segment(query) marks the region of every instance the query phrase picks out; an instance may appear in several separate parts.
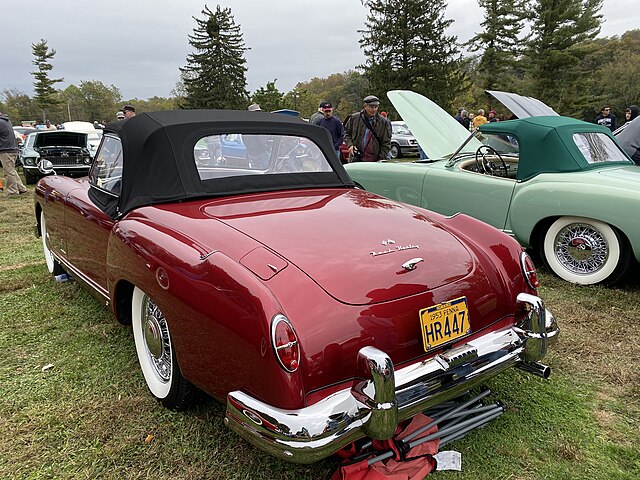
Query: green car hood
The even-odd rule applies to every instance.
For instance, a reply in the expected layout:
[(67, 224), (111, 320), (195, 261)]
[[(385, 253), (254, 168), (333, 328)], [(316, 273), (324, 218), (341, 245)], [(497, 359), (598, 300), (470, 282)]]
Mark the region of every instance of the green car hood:
[[(445, 158), (455, 152), (469, 136), (470, 132), (466, 129), (454, 118), (431, 100), (415, 92), (404, 90), (394, 90), (386, 93), (389, 99), (409, 128), (421, 147), (430, 159), (438, 159)], [(463, 147), (463, 152), (475, 152), (482, 143), (474, 138)]]

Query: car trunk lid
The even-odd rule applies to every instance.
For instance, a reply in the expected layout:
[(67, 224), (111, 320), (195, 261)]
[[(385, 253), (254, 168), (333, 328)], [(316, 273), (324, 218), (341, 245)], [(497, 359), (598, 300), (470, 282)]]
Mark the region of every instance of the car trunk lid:
[(473, 257), (462, 243), (426, 213), (358, 189), (340, 190), (331, 189), (271, 194), (259, 194), (241, 198), (234, 202), (211, 202), (201, 207), (204, 213), (221, 221), (255, 239), (298, 267), (330, 295), (341, 302), (354, 305), (374, 304), (416, 294), (458, 281), (470, 274), (474, 267)]

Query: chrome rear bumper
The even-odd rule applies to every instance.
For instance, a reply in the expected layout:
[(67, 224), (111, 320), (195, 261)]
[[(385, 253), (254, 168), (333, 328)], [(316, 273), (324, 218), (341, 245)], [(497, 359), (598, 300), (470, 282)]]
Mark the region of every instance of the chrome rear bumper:
[(249, 442), (277, 457), (299, 463), (311, 463), (328, 457), (347, 444), (365, 436), (379, 439), (390, 438), (398, 423), (432, 406), (455, 397), (512, 366), (516, 366), (548, 378), (549, 368), (537, 363), (545, 354), (548, 346), (556, 342), (559, 331), (555, 319), (539, 298), (528, 294), (520, 294), (517, 301), (526, 312), (526, 317), (518, 326), (492, 332), (430, 359), (396, 370), (388, 355), (374, 347), (364, 347), (359, 352), (357, 362), (358, 373), (351, 387), (335, 393), (308, 407), (296, 410), (283, 410), (264, 403), (240, 391), (231, 392), (228, 396), (225, 423)]

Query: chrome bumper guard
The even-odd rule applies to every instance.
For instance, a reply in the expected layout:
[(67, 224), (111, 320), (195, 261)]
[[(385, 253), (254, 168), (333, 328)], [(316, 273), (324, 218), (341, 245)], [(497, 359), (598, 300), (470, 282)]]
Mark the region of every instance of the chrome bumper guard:
[(308, 407), (296, 410), (283, 410), (264, 403), (240, 391), (228, 393), (225, 424), (249, 442), (276, 457), (298, 463), (313, 463), (331, 455), (346, 445), (362, 437), (382, 439), (391, 437), (398, 423), (426, 409), (460, 395), (513, 365), (546, 378), (550, 375), (550, 368), (536, 362), (544, 356), (548, 346), (556, 343), (559, 330), (555, 319), (538, 297), (521, 293), (516, 300), (526, 314), (524, 320), (514, 327), (490, 333), (427, 360), (396, 370), (388, 355), (374, 347), (368, 346), (360, 349), (357, 360), (357, 374), (351, 387), (335, 393)]

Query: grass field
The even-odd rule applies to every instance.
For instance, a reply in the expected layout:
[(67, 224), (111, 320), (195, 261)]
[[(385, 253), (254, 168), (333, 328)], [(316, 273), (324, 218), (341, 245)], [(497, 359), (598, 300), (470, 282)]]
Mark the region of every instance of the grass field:
[[(338, 463), (332, 459), (308, 467), (277, 461), (247, 444), (223, 426), (224, 406), (205, 398), (186, 414), (164, 410), (148, 393), (138, 367), (130, 329), (119, 325), (105, 308), (73, 282), (55, 283), (45, 270), (40, 242), (33, 234), (33, 199), (30, 194), (13, 198), (0, 194), (0, 473), (0, 479), (94, 479), (326, 479)], [(545, 361), (554, 369), (548, 382), (520, 371), (511, 371), (490, 382), (491, 400), (502, 400), (508, 411), (485, 428), (471, 433), (468, 437), (447, 447), (462, 452), (463, 472), (436, 472), (429, 479), (640, 479), (640, 383), (638, 346), (640, 342), (640, 282), (637, 268), (633, 280), (618, 288), (571, 286), (542, 271), (540, 294), (557, 317), (562, 330), (559, 342)]]

